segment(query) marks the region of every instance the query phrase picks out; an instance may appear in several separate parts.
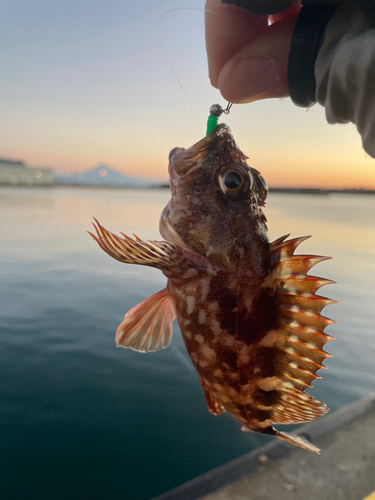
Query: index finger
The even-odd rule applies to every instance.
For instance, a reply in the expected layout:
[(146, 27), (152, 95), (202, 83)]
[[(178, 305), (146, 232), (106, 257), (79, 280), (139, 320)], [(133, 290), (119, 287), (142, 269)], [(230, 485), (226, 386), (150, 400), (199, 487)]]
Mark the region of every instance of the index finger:
[(235, 6), (222, 4), (221, 5), (220, 0), (207, 0), (205, 8), (205, 22), (206, 44), (209, 72), (209, 77), (213, 87), (218, 88), (218, 80), (221, 70), (225, 64), (236, 51), (243, 45), (266, 29), (268, 25), (268, 20), (267, 16), (257, 16)]

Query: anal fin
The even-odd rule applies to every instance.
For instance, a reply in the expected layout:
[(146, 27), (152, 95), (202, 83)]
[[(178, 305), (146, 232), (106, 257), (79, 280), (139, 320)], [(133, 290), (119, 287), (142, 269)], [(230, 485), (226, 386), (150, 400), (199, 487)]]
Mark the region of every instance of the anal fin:
[(116, 333), (116, 343), (118, 347), (129, 348), (141, 352), (156, 351), (168, 347), (172, 337), (172, 322), (175, 316), (174, 308), (169, 296), (168, 288), (166, 288), (148, 298), (127, 312)]
[(226, 411), (226, 410), (221, 402), (212, 392), (207, 386), (202, 378), (200, 376), (200, 380), (204, 393), (208, 407), (209, 411), (213, 414), (217, 416), (220, 415)]

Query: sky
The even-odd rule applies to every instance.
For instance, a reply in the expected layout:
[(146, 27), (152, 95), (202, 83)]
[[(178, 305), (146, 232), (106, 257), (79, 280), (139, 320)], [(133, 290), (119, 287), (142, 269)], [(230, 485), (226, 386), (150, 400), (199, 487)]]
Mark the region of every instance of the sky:
[[(209, 107), (214, 103), (226, 104), (218, 91), (210, 86), (204, 44), (204, 0), (145, 0), (141, 3), (120, 0), (0, 0), (0, 157), (24, 161), (28, 166), (51, 167), (59, 173), (83, 172), (99, 164), (106, 164), (119, 171), (134, 176), (167, 180), (168, 153), (176, 146), (189, 147), (204, 136)], [(349, 188), (375, 188), (375, 160), (364, 153), (355, 125), (327, 125), (323, 107), (317, 105), (307, 111), (293, 105), (289, 99), (272, 99), (244, 105), (234, 105), (230, 114), (222, 120), (230, 126), (237, 144), (249, 158), (248, 163), (261, 172), (271, 186)]]

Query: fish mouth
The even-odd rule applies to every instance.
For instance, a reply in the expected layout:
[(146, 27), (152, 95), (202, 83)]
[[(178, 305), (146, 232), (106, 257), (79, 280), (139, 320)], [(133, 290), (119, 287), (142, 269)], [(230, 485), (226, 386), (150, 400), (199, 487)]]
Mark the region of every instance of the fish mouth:
[(233, 140), (231, 133), (231, 129), (225, 124), (219, 124), (213, 131), (188, 149), (176, 148), (170, 152), (169, 161), (169, 172), (172, 185), (176, 176), (181, 177), (197, 169), (208, 154), (217, 149), (223, 143), (229, 139)]
[[(169, 175), (172, 198), (177, 191), (179, 180), (184, 177), (192, 174), (201, 167), (202, 161), (212, 152), (218, 149), (225, 141), (229, 140), (233, 141), (230, 128), (225, 124), (219, 124), (213, 131), (188, 149), (180, 148), (174, 148), (169, 155)], [(170, 217), (170, 201), (161, 214), (159, 225), (159, 230), (162, 237), (167, 241), (185, 250), (205, 258), (199, 251), (192, 246), (191, 242), (184, 241), (175, 228)]]

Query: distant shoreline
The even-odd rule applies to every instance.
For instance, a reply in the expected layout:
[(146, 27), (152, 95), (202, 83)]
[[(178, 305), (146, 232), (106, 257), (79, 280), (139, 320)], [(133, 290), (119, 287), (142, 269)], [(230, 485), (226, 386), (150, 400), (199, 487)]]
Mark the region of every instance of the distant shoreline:
[[(153, 186), (117, 186), (95, 185), (72, 184), (64, 183), (38, 184), (27, 185), (25, 184), (4, 184), (0, 183), (0, 188), (4, 187), (11, 188), (41, 188), (39, 187), (48, 188), (60, 188), (60, 187), (92, 189), (137, 190), (145, 190), (166, 189), (170, 188), (169, 184), (165, 183)], [(294, 194), (321, 195), (338, 194), (350, 194), (375, 195), (375, 190), (359, 189), (329, 189), (311, 188), (273, 187), (269, 187), (269, 193)]]

